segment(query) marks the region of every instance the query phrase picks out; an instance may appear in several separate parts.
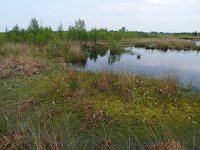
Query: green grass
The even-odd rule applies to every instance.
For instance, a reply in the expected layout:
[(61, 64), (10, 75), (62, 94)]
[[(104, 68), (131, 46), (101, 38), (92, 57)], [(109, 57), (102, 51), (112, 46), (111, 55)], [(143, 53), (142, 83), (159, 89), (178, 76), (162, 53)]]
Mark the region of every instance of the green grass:
[[(0, 122), (0, 130), (3, 134), (11, 131), (22, 134), (26, 137), (30, 137), (30, 141), (36, 148), (41, 145), (44, 147), (50, 145), (53, 147), (55, 144), (64, 146), (63, 148), (75, 149), (79, 148), (84, 149), (96, 149), (102, 141), (106, 141), (111, 142), (111, 149), (138, 148), (147, 147), (154, 143), (160, 142), (172, 139), (182, 142), (185, 145), (192, 145), (195, 141), (195, 146), (199, 146), (199, 117), (200, 95), (197, 93), (193, 94), (181, 87), (177, 87), (176, 92), (169, 96), (162, 93), (157, 92), (156, 87), (168, 86), (166, 82), (146, 77), (123, 75), (116, 75), (108, 73), (101, 73), (79, 72), (69, 69), (65, 69), (58, 67), (44, 71), (40, 74), (21, 78), (17, 77), (9, 79), (0, 79), (0, 114), (2, 118)], [(20, 111), (19, 104), (30, 99), (34, 99), (38, 101), (39, 105), (31, 108), (24, 111)], [(130, 97), (130, 92), (126, 90), (127, 88), (135, 92), (128, 100), (126, 96)], [(105, 116), (101, 116), (101, 112), (108, 114)], [(99, 118), (93, 118), (93, 115), (100, 116)], [(197, 139), (192, 139), (195, 133)], [(52, 144), (47, 144), (49, 142)]]
[[(115, 74), (107, 72), (96, 73), (75, 71), (67, 67), (64, 62), (81, 62), (86, 60), (86, 52), (81, 50), (81, 48), (78, 44), (60, 43), (56, 47), (48, 46), (53, 49), (49, 52), (46, 46), (42, 47), (34, 45), (7, 43), (6, 48), (5, 55), (2, 55), (0, 61), (18, 64), (18, 61), (24, 62), (19, 64), (23, 66), (31, 72), (35, 69), (32, 64), (37, 61), (38, 65), (45, 64), (38, 73), (14, 73), (6, 78), (0, 78), (0, 143), (0, 149), (7, 149), (11, 147), (18, 149), (23, 148), (28, 149), (32, 148), (37, 149), (95, 149), (105, 147), (112, 149), (145, 149), (158, 143), (173, 140), (177, 141), (185, 147), (194, 148), (200, 147), (200, 115), (199, 111), (200, 105), (200, 92), (193, 93), (190, 89), (186, 89), (180, 86), (175, 78), (172, 75), (165, 79), (156, 79), (146, 76), (137, 76), (126, 74)], [(115, 41), (111, 43), (111, 53), (120, 53), (120, 44)], [(165, 45), (164, 39), (140, 39), (147, 43), (152, 42), (160, 42)], [(165, 41), (173, 44), (181, 45), (177, 39)], [(7, 69), (14, 69), (8, 65)], [(57, 48), (57, 52), (52, 50)], [(19, 51), (14, 50), (19, 49)]]
[[(164, 34), (136, 32), (110, 32), (105, 29), (83, 32), (80, 40), (80, 33), (76, 31), (72, 31), (72, 37), (69, 37), (69, 32), (62, 31), (58, 34), (50, 29), (41, 27), (36, 34), (27, 31), (23, 32), (9, 32), (0, 34), (0, 62), (5, 64), (6, 68), (1, 67), (0, 74), (0, 90), (0, 149), (75, 149), (146, 149), (158, 143), (174, 140), (187, 148), (194, 149), (200, 148), (200, 93), (191, 91), (179, 86), (178, 82), (172, 77), (159, 80), (145, 76), (137, 76), (125, 74), (114, 74), (106, 72), (97, 73), (76, 71), (66, 67), (66, 63), (80, 62), (85, 63), (87, 59), (87, 52), (81, 49), (85, 47), (93, 47), (98, 46), (110, 48), (110, 52), (116, 54), (121, 54), (123, 45), (133, 45), (137, 47), (143, 47), (147, 49), (155, 49), (166, 50), (171, 49), (182, 50), (199, 50), (194, 41), (198, 39), (198, 36), (193, 36), (189, 34), (183, 35)], [(19, 65), (26, 69), (16, 73), (15, 68)], [(39, 67), (39, 71), (35, 73), (31, 72)], [(41, 68), (36, 65), (44, 64), (45, 65)], [(12, 74), (6, 74), (10, 69)], [(106, 51), (101, 51), (104, 56)]]

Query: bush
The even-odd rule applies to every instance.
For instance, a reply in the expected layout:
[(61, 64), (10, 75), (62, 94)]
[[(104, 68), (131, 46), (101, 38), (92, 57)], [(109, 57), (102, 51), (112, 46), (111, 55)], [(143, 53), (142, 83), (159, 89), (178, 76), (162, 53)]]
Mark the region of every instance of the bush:
[(118, 53), (122, 51), (122, 47), (120, 42), (113, 40), (110, 42), (110, 46), (108, 47), (110, 47), (110, 51), (113, 53)]

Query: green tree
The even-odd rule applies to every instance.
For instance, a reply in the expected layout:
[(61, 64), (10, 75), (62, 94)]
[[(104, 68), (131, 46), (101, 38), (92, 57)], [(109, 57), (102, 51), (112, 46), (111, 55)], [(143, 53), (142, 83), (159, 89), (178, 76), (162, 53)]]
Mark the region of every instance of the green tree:
[(79, 19), (75, 21), (75, 29), (79, 31), (86, 31), (86, 25), (84, 20)]
[(36, 18), (32, 18), (29, 25), (27, 30), (34, 33), (39, 31), (39, 29), (40, 27), (38, 22)]
[(198, 34), (198, 32), (196, 31), (192, 33), (193, 36), (197, 36)]
[(58, 33), (61, 40), (63, 37), (63, 24), (61, 22), (60, 25), (58, 27)]
[(36, 38), (37, 34), (40, 30), (41, 29), (38, 22), (36, 18), (32, 18), (28, 27), (27, 30), (29, 32), (28, 39), (29, 42), (34, 43), (36, 42)]
[(12, 29), (13, 32), (19, 32), (20, 30), (18, 24), (16, 24)]
[(43, 46), (52, 40), (53, 40), (53, 36), (54, 37), (52, 33), (53, 33), (51, 27), (40, 27), (39, 34), (37, 34), (35, 38), (36, 38), (35, 40), (35, 44), (36, 43), (40, 45)]
[(68, 34), (69, 38), (75, 40), (79, 40), (82, 46), (83, 42), (84, 41), (85, 41), (87, 37), (86, 32), (86, 28), (85, 21), (80, 19), (78, 19), (77, 21), (76, 19), (74, 26), (70, 26), (68, 29)]
[(128, 30), (124, 27), (123, 26), (120, 30), (119, 28), (119, 32), (126, 32)]
[(98, 32), (96, 28), (92, 29), (91, 28), (89, 36), (90, 40), (94, 42), (95, 46), (96, 45), (98, 38)]
[(20, 33), (20, 29), (17, 23), (12, 29), (11, 34), (10, 33), (11, 39), (12, 41), (19, 42), (21, 40)]

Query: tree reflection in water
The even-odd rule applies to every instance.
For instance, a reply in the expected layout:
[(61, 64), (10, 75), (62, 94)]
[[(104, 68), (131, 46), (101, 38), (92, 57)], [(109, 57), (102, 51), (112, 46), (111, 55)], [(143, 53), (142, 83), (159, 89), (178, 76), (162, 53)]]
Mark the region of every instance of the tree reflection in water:
[(103, 57), (106, 55), (107, 55), (108, 51), (108, 49), (102, 49), (104, 48), (100, 49), (91, 49), (88, 51), (88, 55), (89, 59), (95, 61), (95, 63), (98, 58), (98, 56)]

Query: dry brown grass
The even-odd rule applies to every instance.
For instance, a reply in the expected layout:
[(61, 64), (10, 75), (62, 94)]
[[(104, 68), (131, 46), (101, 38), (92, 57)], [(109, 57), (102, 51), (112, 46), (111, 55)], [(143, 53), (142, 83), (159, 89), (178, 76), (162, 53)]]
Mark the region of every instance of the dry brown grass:
[(87, 53), (81, 50), (81, 45), (77, 43), (73, 43), (71, 44), (66, 56), (66, 61), (69, 62), (85, 62), (87, 59)]
[(0, 78), (7, 78), (11, 76), (20, 75), (29, 75), (36, 74), (42, 71), (45, 67), (45, 65), (39, 62), (32, 58), (24, 57), (15, 58), (13, 57), (8, 57), (10, 58), (6, 58), (0, 59)]
[(102, 40), (98, 40), (98, 42), (97, 40), (95, 44), (95, 42), (87, 41), (85, 47), (90, 48), (98, 48), (105, 47), (109, 47), (109, 42), (108, 42)]
[(74, 90), (70, 89), (68, 90), (67, 90), (65, 94), (65, 98), (72, 98), (78, 100), (83, 100), (85, 93), (86, 92), (82, 89)]
[(40, 55), (44, 53), (41, 50), (41, 48), (35, 45), (31, 45), (26, 43), (13, 43), (9, 42), (11, 43), (7, 43), (2, 46), (0, 46), (0, 58), (8, 57), (12, 57), (15, 58), (20, 56), (21, 57), (27, 57), (29, 58), (34, 56), (32, 55), (42, 56)]
[(162, 143), (154, 145), (149, 149), (151, 150), (185, 150), (181, 145), (181, 144), (173, 140), (169, 141)]
[(126, 44), (124, 45), (130, 45), (130, 44), (135, 46), (136, 47), (143, 47), (149, 49), (156, 49), (165, 50), (170, 49), (185, 50), (196, 49), (197, 47), (194, 41), (191, 40), (181, 39), (174, 36), (159, 36), (161, 37), (153, 38), (144, 38), (138, 39), (140, 38), (132, 39), (126, 39), (126, 40), (122, 42)]
[(112, 143), (110, 140), (103, 140), (98, 144), (98, 148), (96, 149), (101, 150), (107, 150), (111, 149)]
[(27, 111), (32, 109), (39, 105), (39, 102), (35, 100), (30, 99), (30, 100), (23, 101), (19, 106), (19, 110), (22, 111)]
[(38, 150), (59, 150), (63, 149), (61, 145), (62, 144), (57, 143), (59, 142), (55, 142), (48, 140), (42, 140), (38, 141), (37, 143), (35, 143)]
[(0, 149), (3, 150), (11, 150), (18, 149), (23, 150), (27, 149), (26, 141), (23, 135), (19, 133), (8, 133), (1, 135), (0, 133)]

